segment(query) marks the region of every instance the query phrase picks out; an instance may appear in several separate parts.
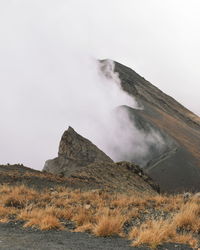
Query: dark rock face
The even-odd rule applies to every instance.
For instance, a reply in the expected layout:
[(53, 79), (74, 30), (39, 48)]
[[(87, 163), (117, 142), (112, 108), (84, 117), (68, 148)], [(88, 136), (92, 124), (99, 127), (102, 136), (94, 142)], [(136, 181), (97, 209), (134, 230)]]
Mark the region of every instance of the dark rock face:
[[(115, 62), (115, 71), (118, 72), (121, 83), (122, 89), (131, 95), (134, 96), (143, 109), (139, 110), (134, 110), (129, 108), (129, 114), (133, 116), (137, 121), (137, 124), (141, 131), (149, 124), (153, 125), (154, 129), (160, 132), (165, 140), (167, 146), (165, 150), (159, 154), (160, 152), (153, 150), (151, 157), (144, 168), (147, 173), (159, 184), (161, 191), (168, 192), (195, 191), (200, 191), (200, 118), (196, 115), (187, 109), (171, 97), (167, 95), (160, 90), (131, 69), (119, 63)], [(127, 161), (131, 159), (123, 159)]]
[(86, 165), (95, 162), (103, 161), (108, 162), (113, 162), (111, 158), (109, 157), (102, 151), (98, 148), (91, 142), (77, 133), (75, 131), (73, 128), (69, 127), (67, 131), (65, 131), (62, 137), (60, 142), (58, 156), (61, 157), (65, 157), (69, 159), (81, 161), (83, 165)]
[(59, 147), (58, 157), (54, 159), (46, 161), (43, 171), (45, 171), (61, 175), (62, 176), (68, 176), (78, 169), (83, 166), (87, 166), (89, 164), (97, 162), (113, 162), (112, 159), (99, 149), (92, 143), (88, 140), (77, 133), (75, 131), (73, 128), (69, 127), (67, 131), (65, 131), (61, 139)]

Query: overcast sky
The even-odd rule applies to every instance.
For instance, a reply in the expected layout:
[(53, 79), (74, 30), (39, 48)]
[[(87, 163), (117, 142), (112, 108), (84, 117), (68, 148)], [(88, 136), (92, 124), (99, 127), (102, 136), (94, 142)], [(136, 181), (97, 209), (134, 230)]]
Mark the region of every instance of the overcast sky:
[[(22, 162), (30, 165), (34, 158), (40, 159), (33, 164), (42, 164), (43, 160), (56, 156), (59, 138), (65, 127), (65, 118), (61, 119), (59, 124), (55, 123), (55, 117), (51, 116), (53, 110), (64, 116), (62, 108), (58, 110), (62, 105), (57, 103), (65, 100), (64, 83), (71, 78), (67, 75), (67, 69), (71, 68), (71, 74), (81, 74), (80, 67), (86, 58), (109, 58), (122, 63), (130, 67), (162, 90), (176, 99), (195, 113), (200, 115), (200, 103), (199, 92), (200, 72), (199, 68), (200, 54), (200, 0), (194, 0), (90, 0), (0, 0), (0, 7), (0, 106), (1, 119), (0, 126), (0, 162)], [(38, 120), (42, 114), (37, 119), (37, 113), (48, 110), (48, 124)], [(53, 141), (45, 140), (52, 133)], [(50, 149), (43, 152), (48, 142)], [(33, 137), (27, 137), (28, 133), (32, 133)], [(45, 95), (52, 96), (49, 100)], [(52, 130), (56, 126), (56, 133)], [(49, 124), (50, 129), (45, 128)], [(23, 137), (23, 131), (27, 135)], [(37, 146), (41, 143), (42, 147)], [(58, 106), (54, 105), (55, 101)], [(33, 124), (32, 128), (29, 123)]]

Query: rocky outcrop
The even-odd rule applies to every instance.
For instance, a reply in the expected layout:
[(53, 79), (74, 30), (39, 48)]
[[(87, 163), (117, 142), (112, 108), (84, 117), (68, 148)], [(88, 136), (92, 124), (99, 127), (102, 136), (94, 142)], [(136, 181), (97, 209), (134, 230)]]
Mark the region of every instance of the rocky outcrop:
[(67, 131), (64, 132), (60, 142), (58, 156), (54, 159), (46, 161), (43, 171), (58, 175), (61, 177), (66, 177), (73, 182), (82, 184), (81, 188), (83, 187), (83, 183), (89, 189), (105, 189), (117, 192), (132, 192), (150, 194), (154, 194), (159, 192), (159, 187), (153, 182), (151, 178), (146, 175), (140, 167), (132, 163), (124, 162), (115, 163), (103, 152), (99, 149), (91, 142), (74, 131), (70, 126)]
[(61, 176), (69, 176), (81, 167), (86, 166), (92, 163), (99, 162), (108, 162), (113, 163), (112, 159), (109, 157), (102, 151), (98, 148), (91, 142), (87, 139), (78, 134), (73, 128), (69, 127), (64, 133), (61, 139), (59, 147), (58, 156), (54, 159), (46, 161), (43, 171), (44, 171), (60, 175)]
[(77, 160), (81, 161), (83, 165), (87, 165), (94, 162), (104, 161), (105, 162), (113, 162), (111, 158), (109, 157), (102, 151), (90, 141), (77, 133), (72, 127), (69, 127), (67, 131), (65, 131), (62, 137), (60, 142), (58, 156), (61, 157), (65, 157), (69, 159)]

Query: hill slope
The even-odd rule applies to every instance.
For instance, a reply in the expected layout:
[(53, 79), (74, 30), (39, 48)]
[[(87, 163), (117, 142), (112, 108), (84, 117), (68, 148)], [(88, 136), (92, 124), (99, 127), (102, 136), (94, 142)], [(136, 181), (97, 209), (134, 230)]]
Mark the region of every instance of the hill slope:
[(138, 122), (148, 123), (167, 137), (172, 139), (174, 143), (164, 152), (153, 159), (149, 160), (145, 167), (145, 171), (160, 185), (161, 190), (171, 192), (187, 190), (193, 191), (196, 190), (200, 191), (200, 118), (180, 104), (174, 99), (164, 93), (131, 69), (115, 61), (115, 71), (118, 72), (122, 87), (126, 92), (135, 97), (139, 104), (143, 106), (143, 110), (136, 110), (128, 108), (129, 114), (137, 118)]

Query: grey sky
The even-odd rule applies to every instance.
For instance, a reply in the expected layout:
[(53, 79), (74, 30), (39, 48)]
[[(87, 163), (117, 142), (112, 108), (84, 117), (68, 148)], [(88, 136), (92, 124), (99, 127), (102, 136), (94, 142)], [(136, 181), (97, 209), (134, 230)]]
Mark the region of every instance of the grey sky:
[[(87, 95), (84, 86), (91, 87), (90, 83), (96, 78), (94, 71), (87, 67), (87, 58), (110, 58), (118, 61), (132, 68), (162, 90), (172, 96), (194, 112), (200, 115), (199, 85), (200, 79), (199, 61), (200, 55), (199, 45), (200, 41), (200, 0), (168, 0), (164, 1), (156, 0), (70, 0), (0, 0), (0, 7), (0, 112), (1, 116), (0, 135), (0, 162), (23, 162), (28, 165), (37, 168), (41, 168), (44, 160), (56, 156), (59, 139), (63, 131), (71, 121), (67, 115), (72, 108), (69, 103), (73, 103), (77, 111), (84, 101), (81, 94)], [(94, 94), (94, 98), (98, 99), (104, 95), (104, 91), (99, 94)], [(77, 101), (74, 102), (74, 95), (77, 94)], [(93, 93), (90, 88), (87, 93)], [(85, 107), (92, 103), (88, 102)]]

